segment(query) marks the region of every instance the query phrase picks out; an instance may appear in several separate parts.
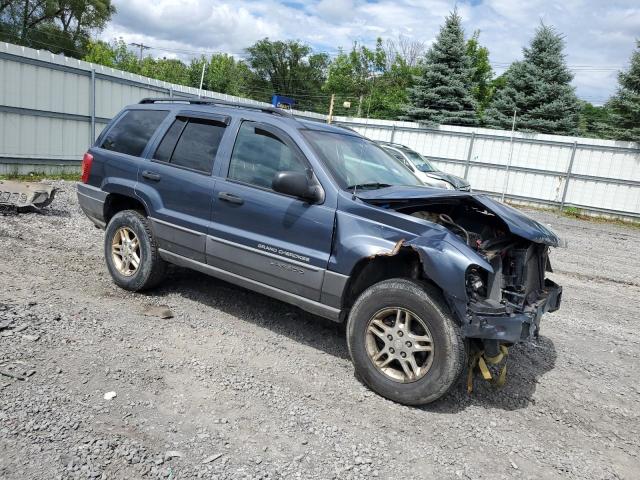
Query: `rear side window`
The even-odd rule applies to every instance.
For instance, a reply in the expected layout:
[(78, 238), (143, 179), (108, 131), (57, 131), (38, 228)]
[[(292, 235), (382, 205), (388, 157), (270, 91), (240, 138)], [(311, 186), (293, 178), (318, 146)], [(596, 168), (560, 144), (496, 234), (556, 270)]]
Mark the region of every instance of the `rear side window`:
[(101, 147), (108, 150), (140, 157), (149, 140), (160, 124), (166, 117), (169, 112), (158, 110), (130, 110), (125, 113), (109, 131), (102, 142)]
[(221, 141), (225, 131), (225, 127), (223, 123), (209, 120), (177, 118), (166, 133), (154, 155), (154, 159), (170, 164), (205, 173), (210, 173)]

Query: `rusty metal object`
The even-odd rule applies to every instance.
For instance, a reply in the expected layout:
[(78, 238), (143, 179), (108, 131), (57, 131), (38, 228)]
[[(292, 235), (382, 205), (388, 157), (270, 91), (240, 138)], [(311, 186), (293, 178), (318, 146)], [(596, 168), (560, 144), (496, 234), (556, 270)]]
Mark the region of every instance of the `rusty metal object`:
[(54, 199), (57, 189), (44, 183), (28, 182), (0, 181), (0, 209), (15, 209), (19, 212), (27, 210), (39, 210), (50, 205)]

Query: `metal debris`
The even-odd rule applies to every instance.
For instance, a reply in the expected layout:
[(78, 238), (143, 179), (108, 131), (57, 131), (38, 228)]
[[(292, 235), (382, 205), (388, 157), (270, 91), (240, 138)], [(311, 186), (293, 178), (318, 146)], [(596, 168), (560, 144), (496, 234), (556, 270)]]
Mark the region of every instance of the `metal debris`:
[(30, 182), (0, 181), (0, 210), (8, 210), (13, 208), (18, 212), (33, 210), (39, 211), (40, 209), (49, 206), (54, 199), (57, 189), (44, 183)]
[[(478, 372), (480, 377), (497, 387), (502, 387), (506, 383), (508, 347), (501, 344), (499, 354), (493, 357), (486, 356), (484, 351), (480, 350), (475, 352), (470, 355), (469, 360), (467, 382), (467, 389), (470, 394), (473, 390), (473, 385), (474, 373)], [(498, 371), (493, 373), (488, 366), (495, 366)]]

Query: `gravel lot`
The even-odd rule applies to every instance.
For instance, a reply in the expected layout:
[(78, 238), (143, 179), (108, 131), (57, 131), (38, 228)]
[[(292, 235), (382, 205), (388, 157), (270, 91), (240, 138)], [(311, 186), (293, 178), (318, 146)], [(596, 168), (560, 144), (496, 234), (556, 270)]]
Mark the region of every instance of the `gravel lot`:
[[(45, 214), (0, 215), (0, 326), (0, 370), (26, 380), (0, 376), (0, 479), (90, 478), (488, 478), (530, 478), (631, 479), (640, 476), (640, 273), (640, 229), (575, 220), (538, 212), (530, 213), (568, 239), (570, 248), (552, 251), (553, 278), (565, 288), (562, 310), (545, 317), (539, 342), (511, 349), (508, 384), (501, 391), (477, 381), (475, 393), (467, 395), (463, 381), (444, 400), (422, 409), (400, 406), (374, 395), (355, 379), (344, 339), (344, 328), (287, 305), (194, 272), (175, 268), (160, 288), (148, 294), (130, 294), (113, 286), (102, 258), (102, 234), (79, 212), (73, 183), (56, 182), (62, 190)], [(175, 318), (165, 319), (142, 314), (148, 305), (168, 305)], [(104, 400), (106, 392), (116, 392), (116, 398)]]

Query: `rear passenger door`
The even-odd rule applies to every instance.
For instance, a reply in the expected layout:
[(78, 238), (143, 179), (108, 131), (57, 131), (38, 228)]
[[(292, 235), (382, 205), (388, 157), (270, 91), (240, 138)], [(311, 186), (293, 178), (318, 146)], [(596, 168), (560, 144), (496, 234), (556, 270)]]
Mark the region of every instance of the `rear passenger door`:
[(308, 172), (311, 167), (294, 141), (283, 131), (271, 125), (244, 120), (239, 129), (227, 169), (216, 182), (211, 234), (207, 241), (207, 260), (211, 265), (276, 288), (310, 299), (319, 300), (322, 283), (330, 254), (335, 212), (333, 208), (320, 204), (310, 204), (303, 200), (273, 191), (270, 184), (278, 171), (293, 171)]
[(229, 120), (226, 116), (211, 114), (203, 114), (199, 116), (187, 115), (178, 115), (161, 138), (156, 140), (156, 145), (149, 158), (139, 170), (137, 192), (146, 201), (155, 232), (160, 248), (205, 263), (205, 239), (210, 225), (214, 180), (211, 175), (217, 152)]

